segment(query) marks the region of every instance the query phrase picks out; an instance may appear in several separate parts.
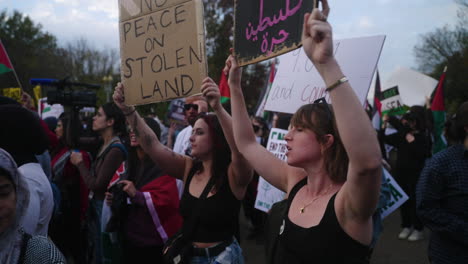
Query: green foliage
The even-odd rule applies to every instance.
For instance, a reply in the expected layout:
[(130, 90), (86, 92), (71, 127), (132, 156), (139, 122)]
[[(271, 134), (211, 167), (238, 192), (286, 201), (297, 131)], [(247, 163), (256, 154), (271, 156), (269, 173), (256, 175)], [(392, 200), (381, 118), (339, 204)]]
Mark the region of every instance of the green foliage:
[(29, 79), (34, 78), (63, 78), (65, 71), (63, 68), (65, 51), (59, 48), (55, 36), (43, 31), (40, 24), (35, 25), (29, 17), (23, 15), (16, 10), (10, 15), (5, 11), (0, 12), (0, 38), (9, 56), (15, 70), (22, 85), (25, 90), (30, 90)]
[(448, 69), (446, 77), (445, 87), (445, 105), (449, 113), (455, 113), (459, 105), (463, 102), (468, 100), (468, 40), (468, 0), (456, 0), (459, 5), (458, 16), (458, 23), (455, 27), (446, 26), (437, 29), (422, 36), (419, 44), (415, 46), (414, 50), (420, 70), (426, 73), (436, 79), (439, 79), (446, 65)]

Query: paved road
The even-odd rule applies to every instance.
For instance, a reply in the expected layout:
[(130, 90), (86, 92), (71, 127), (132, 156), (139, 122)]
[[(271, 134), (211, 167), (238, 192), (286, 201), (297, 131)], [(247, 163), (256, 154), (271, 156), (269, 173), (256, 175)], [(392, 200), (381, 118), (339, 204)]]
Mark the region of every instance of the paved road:
[[(399, 240), (397, 236), (400, 230), (399, 223), (400, 223), (399, 212), (397, 211), (387, 217), (384, 221), (384, 230), (376, 247), (371, 260), (371, 264), (428, 264), (427, 255), (427, 249), (429, 232), (426, 229), (426, 239), (418, 242), (411, 242), (404, 240)], [(264, 264), (265, 262), (264, 244), (261, 238), (250, 240), (246, 239), (248, 232), (248, 225), (245, 219), (241, 215), (241, 245), (244, 252), (246, 264)]]

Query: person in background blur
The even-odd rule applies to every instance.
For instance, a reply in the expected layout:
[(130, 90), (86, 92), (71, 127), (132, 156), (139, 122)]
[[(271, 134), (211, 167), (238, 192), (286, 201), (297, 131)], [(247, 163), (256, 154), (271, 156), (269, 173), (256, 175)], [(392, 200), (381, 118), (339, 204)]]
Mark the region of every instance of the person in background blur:
[(76, 262), (80, 263), (84, 262), (82, 245), (83, 243), (81, 233), (84, 223), (86, 210), (88, 206), (88, 189), (83, 180), (77, 167), (71, 163), (70, 158), (72, 151), (76, 151), (80, 152), (83, 158), (85, 167), (89, 169), (91, 166), (91, 159), (88, 153), (84, 151), (76, 149), (78, 140), (78, 131), (80, 131), (80, 125), (78, 120), (73, 125), (69, 114), (62, 114), (58, 120), (55, 132), (59, 140), (59, 144), (52, 153), (52, 168), (53, 174), (52, 181), (57, 187), (60, 193), (60, 204), (56, 206), (55, 212), (51, 222), (49, 234), (60, 249), (66, 256), (71, 258)]
[(410, 241), (417, 241), (424, 238), (423, 226), (416, 214), (416, 185), (425, 161), (430, 156), (430, 141), (425, 131), (424, 122), (418, 114), (411, 111), (402, 116), (400, 121), (394, 116), (383, 116), (384, 126), (389, 123), (399, 132), (385, 136), (382, 132), (379, 135), (385, 143), (394, 146), (397, 150), (397, 156), (395, 172), (395, 178), (396, 180), (408, 196), (409, 200), (402, 205), (400, 210), (401, 214), (401, 231), (398, 235), (398, 239), (406, 239)]
[(12, 155), (18, 167), (18, 169), (25, 178), (29, 186), (30, 200), (22, 225), (26, 232), (32, 235), (47, 235), (49, 223), (53, 213), (54, 203), (52, 189), (48, 178), (44, 172), (36, 157), (46, 151), (49, 145), (49, 140), (45, 131), (41, 124), (39, 117), (34, 113), (18, 104), (7, 104), (0, 105), (0, 139), (0, 147), (4, 149)]
[[(262, 211), (255, 208), (255, 203), (257, 195), (257, 191), (259, 179), (258, 173), (254, 172), (253, 178), (248, 187), (242, 204), (243, 204), (244, 213), (246, 217), (251, 223), (253, 228), (247, 238), (252, 239), (262, 235), (264, 227), (266, 217), (266, 213)], [(268, 125), (263, 118), (258, 116), (252, 118), (252, 125), (256, 138), (257, 143), (261, 144), (262, 146), (266, 147), (268, 139), (269, 133)]]
[(430, 262), (434, 264), (463, 264), (468, 263), (468, 253), (467, 249), (468, 243), (468, 133), (468, 101), (462, 104), (459, 108), (454, 119), (452, 119), (452, 136), (456, 143), (445, 150), (437, 153), (427, 162), (421, 174), (419, 182), (417, 186), (416, 198), (417, 212), (423, 224), (431, 230), (431, 234), (428, 252)]
[(9, 263), (31, 264), (35, 263), (54, 264), (66, 263), (64, 257), (51, 241), (46, 236), (32, 235), (25, 232), (23, 228), (24, 218), (28, 216), (27, 210), (31, 198), (28, 183), (18, 169), (12, 157), (4, 150), (0, 148), (0, 250), (0, 263), (4, 264)]
[(195, 96), (187, 98), (184, 106), (184, 110), (185, 118), (188, 124), (188, 126), (181, 131), (178, 135), (176, 139), (174, 144), (173, 151), (179, 154), (190, 155), (191, 150), (190, 145), (190, 137), (192, 133), (192, 128), (194, 124), (197, 119), (199, 113), (203, 113), (208, 111), (208, 105), (206, 101), (203, 97), (199, 96)]
[(99, 134), (104, 141), (91, 168), (87, 168), (82, 152), (72, 152), (70, 158), (71, 163), (79, 168), (80, 174), (90, 191), (91, 200), (88, 210), (88, 215), (89, 233), (90, 237), (88, 243), (90, 243), (88, 252), (92, 251), (91, 258), (96, 264), (101, 263), (102, 259), (101, 228), (101, 221), (102, 207), (107, 187), (114, 173), (126, 158), (127, 152), (119, 137), (126, 134), (125, 118), (121, 110), (113, 103), (106, 103), (99, 108), (93, 120), (93, 130)]
[[(116, 216), (123, 218), (123, 224), (120, 231), (123, 231), (123, 255), (124, 263), (143, 263), (150, 259), (155, 263), (162, 263), (162, 249), (165, 241), (176, 233), (182, 227), (182, 219), (179, 213), (179, 196), (175, 178), (169, 176), (156, 165), (144, 151), (140, 145), (140, 140), (136, 137), (134, 132), (130, 130), (130, 142), (131, 146), (128, 158), (120, 167), (116, 172), (111, 182), (110, 187), (121, 184), (129, 199), (130, 203), (126, 206), (127, 213), (121, 216)], [(158, 137), (161, 135), (159, 124), (153, 118), (144, 118), (145, 122)], [(109, 191), (106, 195), (106, 202), (111, 207), (113, 195)], [(106, 227), (110, 228), (109, 223)]]

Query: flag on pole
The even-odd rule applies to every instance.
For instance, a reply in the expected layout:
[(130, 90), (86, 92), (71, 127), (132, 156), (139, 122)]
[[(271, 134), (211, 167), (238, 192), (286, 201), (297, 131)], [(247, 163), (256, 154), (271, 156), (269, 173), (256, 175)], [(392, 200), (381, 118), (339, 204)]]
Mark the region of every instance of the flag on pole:
[(222, 104), (230, 100), (230, 90), (226, 74), (222, 71), (220, 80), (219, 85), (220, 92), (221, 96), (221, 100), (220, 98)]
[(380, 100), (381, 96), (381, 89), (379, 73), (377, 70), (376, 75), (376, 77), (374, 99), (374, 108), (373, 106), (374, 111), (375, 111), (372, 119), (373, 127), (378, 130), (382, 129), (381, 128), (381, 114), (382, 114), (381, 110), (382, 104)]
[(22, 93), (17, 77), (11, 62), (5, 49), (1, 41), (0, 42), (0, 91), (2, 95), (12, 98), (20, 102)]
[(434, 122), (434, 129), (433, 133), (434, 137), (433, 149), (432, 150), (433, 154), (434, 154), (446, 148), (447, 146), (446, 142), (443, 136), (443, 132), (444, 126), (446, 119), (446, 115), (444, 101), (444, 86), (446, 75), (447, 67), (445, 67), (443, 72), (439, 80), (435, 93), (431, 106)]

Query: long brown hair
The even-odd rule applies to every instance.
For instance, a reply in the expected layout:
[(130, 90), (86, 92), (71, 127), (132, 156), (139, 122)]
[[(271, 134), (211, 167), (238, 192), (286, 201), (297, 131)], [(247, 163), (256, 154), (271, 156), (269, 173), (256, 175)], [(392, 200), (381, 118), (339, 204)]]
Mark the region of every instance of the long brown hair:
[(333, 135), (334, 139), (333, 144), (324, 151), (323, 154), (325, 169), (332, 181), (339, 183), (346, 181), (349, 160), (338, 132), (333, 112), (331, 106), (325, 103), (314, 103), (305, 105), (299, 108), (293, 116), (291, 120), (291, 126), (300, 127), (312, 130), (315, 133), (320, 144), (326, 144), (326, 135), (329, 134)]
[(211, 170), (212, 176), (216, 178), (215, 183), (215, 190), (219, 190), (223, 184), (227, 181), (227, 173), (229, 165), (231, 162), (231, 151), (226, 139), (223, 131), (218, 119), (216, 115), (212, 114), (200, 113), (197, 119), (203, 119), (209, 128), (209, 132), (214, 143), (212, 168), (203, 168), (202, 162), (198, 160), (195, 161), (193, 169), (203, 171), (204, 169)]

